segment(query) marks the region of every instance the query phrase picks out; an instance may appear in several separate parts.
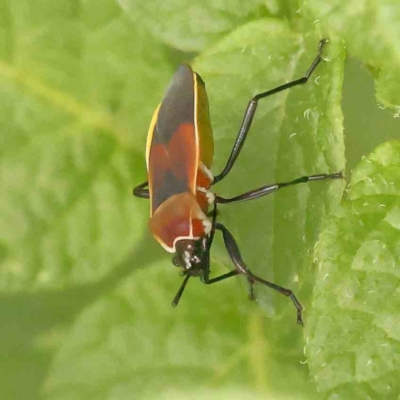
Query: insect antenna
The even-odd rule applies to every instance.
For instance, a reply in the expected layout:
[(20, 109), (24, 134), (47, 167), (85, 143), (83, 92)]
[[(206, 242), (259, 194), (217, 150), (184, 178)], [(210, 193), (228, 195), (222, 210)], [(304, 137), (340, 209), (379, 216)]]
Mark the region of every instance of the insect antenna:
[(172, 302), (172, 306), (177, 306), (184, 290), (189, 279), (191, 275), (187, 274), (180, 287)]

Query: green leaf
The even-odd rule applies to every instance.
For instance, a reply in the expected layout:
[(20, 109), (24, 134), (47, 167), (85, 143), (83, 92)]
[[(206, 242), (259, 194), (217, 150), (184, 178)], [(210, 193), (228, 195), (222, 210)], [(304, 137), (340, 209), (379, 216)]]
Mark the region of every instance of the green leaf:
[[(202, 51), (193, 64), (207, 83), (216, 143), (215, 174), (224, 167), (248, 101), (254, 94), (303, 76), (312, 61), (320, 38), (329, 37), (322, 62), (308, 84), (261, 101), (246, 145), (230, 176), (214, 189), (226, 197), (269, 183), (291, 180), (301, 175), (340, 171), (344, 166), (341, 102), (344, 48), (364, 62), (375, 76), (379, 102), (399, 108), (399, 1), (276, 0), (254, 1), (163, 1), (143, 2), (132, 0), (40, 1), (0, 0), (0, 188), (0, 285), (1, 361), (0, 398), (37, 400), (42, 378), (48, 373), (44, 390), (47, 399), (215, 398), (332, 399), (398, 398), (399, 388), (398, 243), (399, 144), (383, 145), (354, 172), (348, 198), (329, 222), (316, 252), (320, 266), (313, 306), (310, 300), (315, 271), (311, 267), (312, 250), (325, 215), (336, 207), (342, 192), (343, 182), (316, 182), (286, 189), (258, 201), (219, 208), (219, 220), (234, 233), (248, 267), (261, 276), (293, 289), (307, 309), (305, 316), (308, 361), (314, 382), (310, 382), (303, 354), (303, 332), (295, 323), (295, 311), (289, 299), (256, 285), (259, 306), (247, 300), (247, 282), (243, 276), (209, 287), (192, 279), (177, 310), (169, 305), (181, 281), (169, 258), (146, 233), (148, 202), (131, 197), (131, 187), (146, 180), (144, 155), (146, 135), (151, 116), (180, 60), (193, 57), (180, 51)], [(346, 134), (355, 138), (351, 151), (368, 141), (364, 131), (376, 125), (376, 141), (389, 130), (363, 101), (367, 94), (351, 88), (347, 100), (357, 105), (347, 120)], [(212, 262), (213, 276), (233, 268), (220, 237), (216, 238)], [(272, 13), (282, 18), (259, 20)], [(76, 311), (88, 307), (75, 321)], [(349, 125), (350, 117), (363, 123)]]
[(219, 1), (209, 0), (198, 2), (187, 0), (179, 0), (171, 1), (157, 0), (149, 2), (138, 0), (117, 0), (135, 24), (140, 24), (156, 38), (172, 47), (185, 51), (199, 51), (203, 50), (237, 27), (249, 21), (266, 15), (263, 0), (254, 0), (249, 2), (226, 0)]
[(377, 96), (379, 102), (386, 106), (394, 107), (400, 110), (400, 81), (398, 77), (398, 71), (400, 67), (400, 32), (399, 28), (400, 14), (400, 3), (395, 0), (369, 1), (365, 0), (352, 0), (348, 1), (336, 0), (323, 1), (317, 0), (306, 0), (301, 11), (305, 14), (311, 14), (315, 24), (320, 30), (322, 34), (328, 37), (342, 37), (350, 54), (359, 58), (372, 67), (375, 75)]
[[(112, 271), (131, 251), (133, 242), (138, 242), (145, 229), (147, 211), (145, 202), (134, 202), (131, 195), (133, 185), (145, 180), (143, 156), (146, 131), (154, 108), (173, 70), (165, 59), (166, 50), (131, 24), (116, 6), (109, 2), (96, 3), (96, 11), (86, 2), (79, 11), (68, 3), (29, 5), (24, 1), (14, 1), (0, 14), (4, 20), (3, 31), (10, 41), (3, 41), (0, 50), (0, 99), (2, 135), (1, 139), (0, 184), (3, 194), (0, 200), (0, 239), (3, 263), (0, 272), (0, 289), (5, 292), (60, 287), (97, 281)], [(19, 39), (16, 43), (11, 41), (11, 36)]]
[(316, 261), (318, 268), (312, 311), (307, 328), (308, 338), (307, 354), (311, 372), (320, 388), (329, 399), (397, 398), (400, 388), (399, 376), (400, 370), (400, 315), (399, 311), (400, 303), (399, 233), (400, 225), (400, 142), (389, 142), (378, 147), (376, 151), (362, 161), (353, 173), (347, 199), (327, 222), (316, 249)]
[[(46, 399), (128, 399), (134, 395), (135, 399), (182, 398), (203, 398), (205, 392), (226, 400), (235, 392), (235, 398), (249, 397), (262, 398), (277, 385), (285, 388), (286, 380), (282, 370), (289, 374), (297, 392), (312, 393), (312, 388), (305, 378), (307, 371), (305, 366), (299, 368), (297, 363), (290, 362), (281, 369), (277, 360), (290, 356), (271, 348), (268, 342), (268, 332), (272, 327), (264, 317), (259, 308), (238, 294), (238, 287), (235, 281), (225, 282), (224, 287), (212, 286), (208, 287), (193, 279), (179, 307), (172, 309), (170, 303), (174, 288), (179, 284), (178, 276), (167, 266), (159, 264), (137, 272), (112, 292), (90, 307), (80, 316), (60, 350), (45, 386)], [(292, 390), (287, 387), (281, 395), (275, 398), (285, 398)], [(301, 336), (301, 328), (294, 326), (297, 336)]]
[[(157, 397), (232, 397), (232, 393), (241, 398), (319, 398), (308, 378), (307, 366), (298, 364), (302, 356), (302, 329), (296, 325), (295, 310), (290, 300), (258, 285), (256, 290), (261, 308), (247, 300), (247, 282), (243, 276), (210, 288), (192, 280), (177, 311), (168, 306), (181, 281), (158, 245), (145, 234), (149, 203), (131, 197), (132, 186), (145, 181), (145, 137), (151, 117), (179, 60), (190, 55), (179, 53), (176, 49), (204, 50), (193, 63), (208, 85), (216, 144), (215, 173), (223, 168), (236, 135), (248, 100), (254, 95), (303, 76), (315, 57), (320, 36), (309, 30), (295, 33), (286, 21), (255, 18), (268, 12), (257, 3), (236, 5), (219, 17), (214, 4), (198, 6), (211, 21), (187, 28), (189, 10), (182, 4), (178, 31), (165, 27), (177, 16), (162, 12), (163, 3), (148, 10), (141, 2), (134, 17), (109, 0), (28, 3), (20, 0), (0, 2), (0, 76), (1, 134), (0, 183), (3, 195), (0, 200), (0, 289), (6, 299), (0, 311), (5, 322), (14, 347), (2, 338), (2, 389), (20, 381), (18, 373), (7, 379), (19, 365), (9, 354), (16, 348), (31, 358), (37, 386), (57, 348), (61, 347), (46, 382), (47, 398), (92, 398)], [(302, 175), (336, 172), (344, 168), (342, 116), (340, 109), (344, 54), (340, 40), (328, 43), (323, 54), (332, 61), (321, 63), (308, 84), (261, 101), (246, 145), (230, 176), (215, 189), (226, 197), (272, 182), (292, 180)], [(311, 251), (325, 214), (338, 204), (344, 182), (316, 182), (286, 189), (258, 201), (221, 208), (219, 218), (235, 234), (248, 267), (261, 276), (293, 289), (307, 307), (312, 280)], [(218, 236), (213, 254), (213, 275), (233, 267)], [(68, 323), (95, 297), (99, 297), (74, 323), (70, 335)], [(17, 392), (29, 392), (24, 379)], [(29, 369), (22, 360), (24, 375), (31, 377)], [(67, 313), (62, 304), (74, 303)], [(16, 321), (10, 309), (22, 316)], [(153, 20), (147, 12), (158, 13)]]

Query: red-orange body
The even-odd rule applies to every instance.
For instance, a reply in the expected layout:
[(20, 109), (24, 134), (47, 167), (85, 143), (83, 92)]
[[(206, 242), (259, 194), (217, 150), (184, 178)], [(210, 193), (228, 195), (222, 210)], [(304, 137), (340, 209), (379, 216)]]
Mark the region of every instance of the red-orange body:
[(183, 64), (176, 72), (166, 92), (164, 99), (155, 111), (148, 133), (146, 157), (148, 173), (149, 196), (151, 201), (149, 226), (152, 233), (159, 243), (169, 252), (175, 253), (177, 241), (186, 239), (197, 240), (209, 234), (212, 225), (206, 214), (209, 206), (213, 201), (213, 194), (208, 190), (214, 180), (210, 171), (213, 155), (213, 141), (209, 115), (209, 106), (204, 84), (199, 75), (192, 71), (189, 65)]

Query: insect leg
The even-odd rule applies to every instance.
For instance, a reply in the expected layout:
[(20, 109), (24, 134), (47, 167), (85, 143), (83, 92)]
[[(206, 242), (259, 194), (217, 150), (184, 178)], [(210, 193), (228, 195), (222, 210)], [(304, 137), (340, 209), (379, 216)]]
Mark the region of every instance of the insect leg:
[[(222, 232), (225, 245), (230, 257), (236, 268), (236, 271), (232, 271), (231, 276), (236, 275), (232, 273), (235, 272), (247, 275), (250, 285), (255, 282), (261, 283), (269, 287), (290, 298), (297, 310), (297, 323), (303, 325), (302, 317), (302, 313), (303, 307), (300, 302), (292, 291), (288, 289), (284, 288), (273, 283), (263, 279), (255, 275), (250, 271), (245, 263), (242, 258), (237, 244), (234, 238), (227, 228), (218, 222), (216, 225), (216, 229)], [(250, 295), (252, 292), (252, 285), (250, 288)], [(221, 279), (224, 279), (222, 275)]]
[(298, 79), (287, 83), (268, 91), (257, 94), (250, 100), (247, 107), (237, 136), (227, 162), (222, 172), (214, 177), (213, 185), (214, 184), (222, 180), (230, 171), (234, 165), (239, 155), (251, 126), (258, 104), (259, 100), (295, 86), (305, 84), (322, 59), (322, 53), (326, 40), (324, 39), (319, 42), (317, 55), (304, 76)]
[(219, 276), (211, 279), (209, 278), (210, 270), (210, 252), (212, 245), (214, 237), (217, 224), (216, 222), (217, 210), (217, 205), (214, 201), (214, 205), (212, 213), (212, 227), (210, 235), (205, 244), (205, 252), (204, 250), (205, 257), (204, 274), (201, 278), (202, 282), (206, 284), (212, 284), (226, 279), (230, 277), (238, 275), (240, 273), (238, 270), (234, 270)]
[(202, 282), (206, 283), (207, 284), (214, 283), (209, 279), (210, 269), (210, 252), (213, 242), (215, 234), (216, 226), (217, 208), (217, 204), (218, 203), (214, 202), (212, 213), (212, 227), (208, 238), (205, 239), (203, 243), (204, 264), (203, 275), (201, 278)]
[(224, 280), (233, 276), (235, 276), (241, 273), (241, 272), (237, 270), (234, 270), (229, 272), (214, 278), (210, 279), (205, 279), (202, 281), (206, 284), (211, 284)]
[(255, 199), (268, 195), (280, 189), (285, 187), (308, 182), (312, 181), (330, 179), (343, 179), (342, 171), (338, 173), (328, 174), (321, 174), (309, 176), (304, 176), (288, 182), (279, 183), (267, 185), (261, 187), (241, 194), (230, 198), (224, 198), (217, 195), (215, 197), (215, 202), (220, 204), (235, 203), (237, 202)]
[(133, 189), (133, 195), (136, 197), (148, 199), (149, 197), (149, 190), (145, 188), (148, 186), (148, 182), (147, 181), (139, 185)]
[(174, 308), (175, 307), (177, 306), (189, 279), (192, 276), (188, 274), (189, 275), (186, 275), (180, 287), (171, 304)]

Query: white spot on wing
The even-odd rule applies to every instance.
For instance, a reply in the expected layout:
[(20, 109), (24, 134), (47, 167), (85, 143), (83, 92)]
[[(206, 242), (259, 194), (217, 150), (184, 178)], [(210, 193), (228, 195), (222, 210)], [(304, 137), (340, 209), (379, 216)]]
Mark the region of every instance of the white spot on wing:
[(203, 187), (197, 186), (197, 191), (204, 193), (205, 193), (208, 203), (209, 204), (213, 204), (215, 200), (215, 194), (213, 192), (209, 191)]
[(210, 220), (209, 219), (205, 219), (202, 221), (204, 228), (204, 230), (207, 236), (211, 231), (212, 225), (212, 224)]
[(207, 168), (203, 162), (200, 163), (200, 168), (210, 180), (212, 183), (214, 179), (214, 177), (211, 171)]

